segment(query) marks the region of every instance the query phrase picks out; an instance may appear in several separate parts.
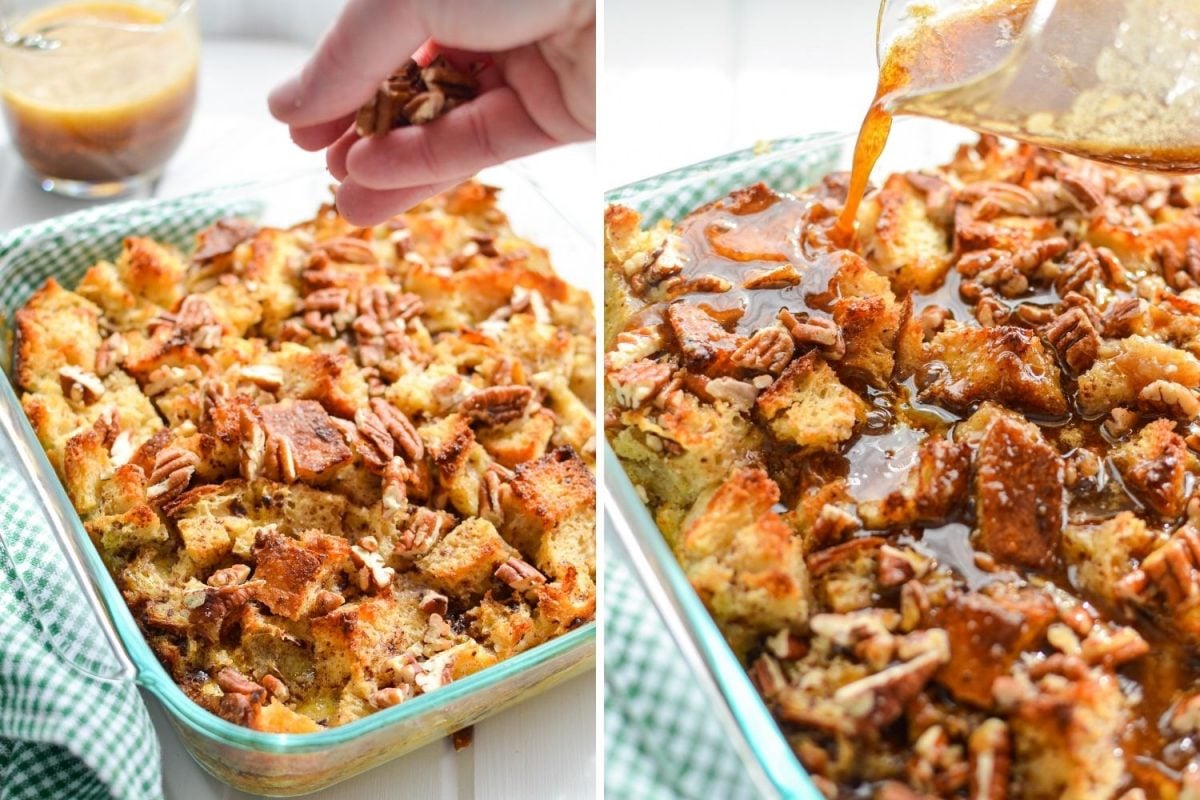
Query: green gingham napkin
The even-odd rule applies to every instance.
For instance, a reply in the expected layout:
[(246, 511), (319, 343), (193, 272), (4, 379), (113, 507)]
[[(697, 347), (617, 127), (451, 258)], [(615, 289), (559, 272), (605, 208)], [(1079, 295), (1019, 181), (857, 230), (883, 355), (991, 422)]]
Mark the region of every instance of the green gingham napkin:
[[(758, 794), (718, 721), (713, 718), (709, 703), (628, 564), (616, 536), (608, 536), (605, 566), (604, 640), (605, 718), (605, 796), (617, 800), (693, 800), (757, 798)], [(640, 212), (646, 226), (665, 218), (676, 220), (694, 209), (729, 192), (761, 180), (781, 192), (807, 187), (835, 167), (841, 152), (837, 134), (816, 135), (767, 143), (610, 191), (605, 201), (624, 204)]]
[[(118, 666), (80, 589), (75, 584), (31, 485), (20, 468), (12, 444), (0, 433), (0, 800), (155, 800), (162, 797), (159, 744), (134, 681), (106, 678), (118, 674)], [(5, 320), (50, 275), (71, 287), (95, 260), (115, 257), (123, 236), (136, 233), (183, 245), (193, 232), (222, 216), (255, 214), (256, 204), (221, 204), (208, 194), (174, 200), (127, 204), (92, 209), (0, 235), (0, 306)]]
[(758, 796), (736, 753), (726, 740), (723, 728), (712, 717), (708, 702), (651, 603), (635, 577), (615, 536), (608, 536), (605, 564), (604, 663), (605, 797), (614, 800), (746, 800)]

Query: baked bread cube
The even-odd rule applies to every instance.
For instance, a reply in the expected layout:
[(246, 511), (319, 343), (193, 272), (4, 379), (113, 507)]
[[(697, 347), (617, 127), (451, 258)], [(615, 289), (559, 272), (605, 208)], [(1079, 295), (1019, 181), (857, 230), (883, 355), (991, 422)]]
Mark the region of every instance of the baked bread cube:
[(804, 356), (793, 360), (779, 377), (757, 398), (756, 409), (777, 439), (805, 450), (822, 451), (834, 450), (851, 436), (865, 418), (866, 405), (857, 394), (843, 385), (826, 362), (813, 351)]

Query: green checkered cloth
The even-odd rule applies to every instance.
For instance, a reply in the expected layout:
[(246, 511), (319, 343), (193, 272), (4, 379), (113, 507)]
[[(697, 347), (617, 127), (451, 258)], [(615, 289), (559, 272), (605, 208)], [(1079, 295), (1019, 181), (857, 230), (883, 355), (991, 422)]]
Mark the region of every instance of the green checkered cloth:
[(604, 661), (605, 797), (611, 800), (695, 800), (756, 798), (757, 794), (738, 757), (726, 739), (723, 728), (712, 718), (709, 701), (694, 679), (648, 597), (637, 582), (615, 537), (609, 537), (605, 562)]
[[(711, 710), (711, 706), (632, 571), (615, 537), (609, 537), (605, 568), (604, 637), (605, 721), (605, 796), (617, 800), (694, 800), (755, 798), (759, 795)], [(759, 180), (780, 191), (796, 190), (810, 185), (836, 166), (840, 150), (831, 133), (767, 143), (608, 192), (606, 202), (626, 205), (641, 213), (646, 226), (663, 219), (676, 220), (699, 206)], [(830, 146), (813, 150), (814, 143), (830, 139)]]
[[(13, 444), (0, 434), (0, 800), (152, 800), (162, 797), (159, 743), (134, 681), (103, 677), (119, 674), (119, 667), (79, 587), (74, 582), (34, 490), (19, 465)], [(250, 205), (220, 206), (205, 194), (177, 200), (104, 206), (0, 235), (0, 318), (12, 320), (12, 312), (51, 275), (70, 287), (96, 259), (115, 257), (124, 236), (138, 233), (182, 245), (198, 229), (223, 216), (252, 214), (258, 209)]]

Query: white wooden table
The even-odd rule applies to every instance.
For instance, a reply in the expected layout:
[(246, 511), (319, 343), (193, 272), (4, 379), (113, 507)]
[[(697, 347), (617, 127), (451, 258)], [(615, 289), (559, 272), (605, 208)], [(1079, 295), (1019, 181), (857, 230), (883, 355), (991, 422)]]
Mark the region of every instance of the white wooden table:
[[(407, 796), (427, 800), (472, 800), (594, 797), (596, 781), (596, 678), (591, 672), (477, 725), (473, 745), (456, 754), (448, 742), (439, 742), (311, 797), (344, 800), (381, 800)], [(322, 164), (322, 156), (303, 153), (291, 144), (284, 128), (269, 118), (265, 105), (266, 91), (297, 68), (307, 52), (298, 45), (250, 40), (208, 40), (205, 47), (197, 115), (183, 145), (154, 192), (159, 196), (180, 194), (260, 176), (295, 172)], [(576, 221), (599, 220), (599, 199), (594, 176), (595, 148), (583, 144), (523, 160), (517, 167), (538, 183), (568, 217)], [(0, 132), (0, 230), (84, 208), (84, 203), (44, 194), (24, 171), (4, 132)], [(208, 800), (246, 797), (208, 776), (189, 757), (154, 699), (147, 700), (162, 743), (165, 791), (169, 800)]]

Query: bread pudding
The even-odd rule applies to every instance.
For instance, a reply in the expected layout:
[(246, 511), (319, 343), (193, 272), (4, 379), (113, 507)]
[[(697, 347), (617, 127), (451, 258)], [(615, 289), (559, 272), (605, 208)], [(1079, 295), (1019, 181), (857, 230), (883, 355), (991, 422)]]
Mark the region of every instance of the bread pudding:
[(446, 685), (592, 620), (595, 606), (594, 323), (590, 298), (555, 275), (546, 251), (514, 234), (497, 203), (497, 190), (472, 180), (376, 228), (352, 228), (328, 205), (312, 220), (284, 230), (226, 219), (199, 233), (188, 256), (147, 238), (128, 237), (114, 260), (95, 263), (72, 291), (50, 279), (15, 316), (15, 378), (28, 419), (151, 647), (176, 682), (194, 701), (233, 722), (263, 731), (306, 732), (344, 724)]
[(683, 568), (816, 785), (828, 798), (1200, 798), (1200, 493), (1200, 183), (1103, 166), (986, 136), (941, 167), (887, 176), (862, 204), (852, 242), (838, 242), (833, 223), (847, 196), (844, 173), (792, 195), (758, 184), (716, 199), (678, 221), (645, 225), (636, 209), (612, 205), (606, 210), (606, 435)]

